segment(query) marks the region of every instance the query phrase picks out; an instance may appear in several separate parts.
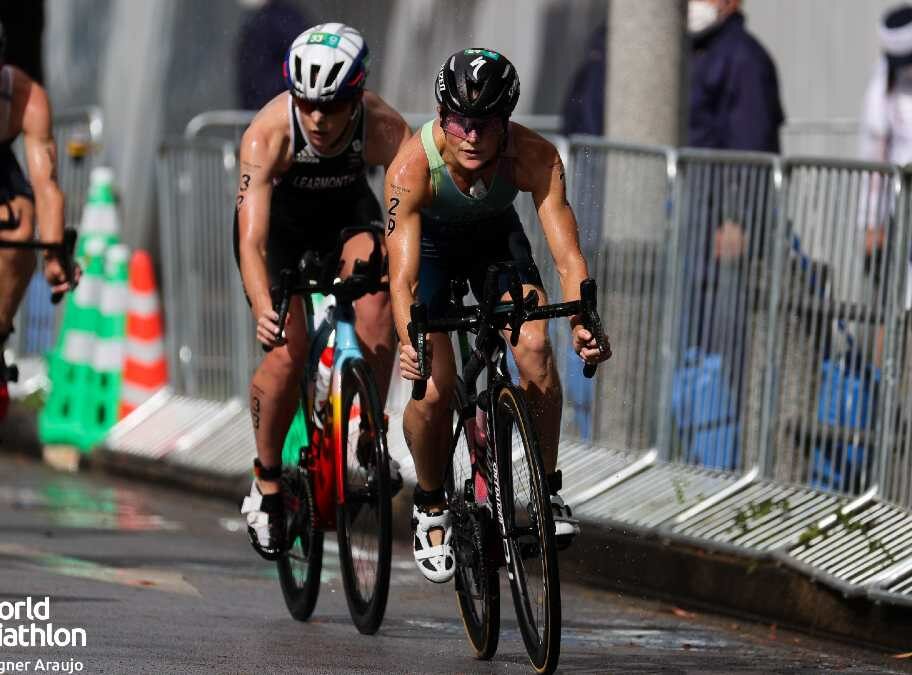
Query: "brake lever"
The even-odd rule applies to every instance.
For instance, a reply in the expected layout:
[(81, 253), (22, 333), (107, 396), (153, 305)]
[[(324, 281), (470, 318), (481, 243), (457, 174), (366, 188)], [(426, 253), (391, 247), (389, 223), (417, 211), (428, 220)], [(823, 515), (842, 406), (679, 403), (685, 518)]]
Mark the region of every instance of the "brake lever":
[(515, 269), (510, 269), (511, 277), (510, 281), (509, 292), (513, 306), (509, 319), (511, 330), (510, 341), (513, 347), (517, 346), (520, 334), (521, 327), (526, 318), (526, 312), (524, 304), (524, 299), (522, 295), (522, 286)]
[[(604, 334), (601, 320), (596, 307), (597, 286), (594, 279), (588, 278), (580, 283), (580, 303), (583, 315), (584, 326), (592, 335), (601, 353), (611, 355), (610, 347)], [(596, 372), (597, 364), (591, 363), (586, 363), (583, 370), (585, 378), (592, 378)]]
[[(59, 249), (61, 258), (59, 259), (64, 270), (65, 280), (69, 283), (74, 282), (75, 270), (74, 254), (77, 237), (77, 232), (75, 228), (69, 227), (64, 229), (63, 239)], [(58, 304), (64, 295), (63, 291), (51, 294), (51, 300), (52, 304)], [(75, 288), (75, 283), (72, 287)]]
[(428, 318), (426, 305), (422, 303), (413, 303), (410, 308), (411, 319), (407, 328), (410, 341), (417, 354), (419, 373), (422, 379), (413, 382), (412, 399), (420, 401), (425, 397), (428, 377), (426, 342), (427, 338), (426, 331)]
[[(277, 312), (278, 316), (279, 336), (278, 341), (283, 345), (285, 341), (284, 333), (284, 328), (290, 305), (291, 298), (293, 271), (284, 268), (280, 273), (279, 296), (278, 303), (273, 299), (273, 308)], [(263, 351), (267, 353), (271, 352), (273, 347), (262, 345)]]

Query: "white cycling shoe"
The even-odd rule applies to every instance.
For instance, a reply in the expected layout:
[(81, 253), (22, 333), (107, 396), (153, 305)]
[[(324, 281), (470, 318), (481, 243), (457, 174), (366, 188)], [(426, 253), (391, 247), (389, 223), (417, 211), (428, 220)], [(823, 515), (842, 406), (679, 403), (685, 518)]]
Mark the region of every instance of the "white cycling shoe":
[(557, 548), (563, 550), (569, 547), (575, 538), (580, 532), (579, 520), (573, 517), (570, 507), (565, 504), (562, 498), (559, 494), (551, 494), (550, 499), (552, 510), (552, 514), (555, 530), (555, 537)]
[[(428, 513), (417, 506), (413, 506), (414, 546), (414, 557), (417, 565), (422, 574), (430, 581), (436, 583), (445, 583), (451, 580), (455, 573), (455, 555), (451, 544), (452, 536), (452, 516), (449, 509), (445, 509), (438, 513)], [(430, 543), (429, 532), (435, 529), (442, 530), (444, 535), (442, 544), (434, 546)]]

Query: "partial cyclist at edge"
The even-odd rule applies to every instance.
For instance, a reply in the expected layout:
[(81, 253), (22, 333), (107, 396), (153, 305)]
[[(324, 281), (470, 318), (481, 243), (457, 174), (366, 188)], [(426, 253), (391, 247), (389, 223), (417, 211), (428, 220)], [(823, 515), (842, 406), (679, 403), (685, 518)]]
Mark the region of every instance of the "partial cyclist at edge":
[[(0, 24), (0, 241), (15, 242), (33, 241), (37, 222), (43, 242), (62, 242), (65, 222), (64, 196), (57, 181), (57, 150), (52, 130), (52, 111), (46, 90), (19, 68), (5, 62), (6, 31)], [(0, 420), (4, 415), (8, 403), (3, 356), (4, 346), (13, 329), (13, 320), (36, 266), (36, 258), (33, 250), (0, 247), (0, 374)], [(49, 248), (44, 254), (44, 273), (52, 293), (62, 293), (75, 285), (75, 279), (69, 282), (58, 251)], [(21, 135), (24, 141), (29, 180), (24, 174), (12, 150), (12, 144)]]
[[(298, 405), (300, 383), (309, 352), (305, 310), (300, 297), (293, 298), (284, 328), (279, 326), (271, 295), (282, 269), (295, 269), (307, 250), (322, 256), (336, 249), (342, 229), (354, 226), (382, 227), (382, 210), (367, 181), (366, 168), (374, 165), (388, 168), (410, 131), (403, 118), (377, 95), (365, 89), (370, 50), (358, 30), (340, 23), (324, 23), (306, 30), (292, 43), (283, 66), (288, 92), (279, 94), (259, 111), (242, 138), (234, 226), (235, 256), (256, 323), (257, 340), (269, 349), (253, 376), (250, 387), (250, 406), (257, 451), (251, 492), (242, 505), (253, 547), (265, 559), (276, 560), (285, 550), (285, 515), (280, 483), (282, 446)], [(367, 295), (355, 301), (356, 329), (362, 351), (375, 376), (382, 402), (387, 394), (394, 356), (393, 326), (388, 292)], [(375, 240), (364, 231), (347, 239), (342, 250), (339, 277), (350, 276), (355, 259), (369, 260)]]
[[(567, 199), (564, 166), (555, 146), (536, 132), (509, 120), (519, 98), (519, 79), (513, 64), (500, 53), (486, 49), (465, 49), (452, 54), (442, 65), (434, 82), (439, 114), (410, 139), (386, 174), (387, 242), (390, 259), (390, 288), (400, 347), (400, 368), (405, 379), (420, 380), (416, 353), (409, 340), (410, 305), (417, 300), (427, 305), (430, 319), (446, 314), (452, 280), (465, 279), (480, 300), (487, 266), (508, 261), (516, 268), (526, 294), (534, 288), (542, 302), (547, 302), (541, 279), (513, 202), (519, 191), (531, 193), (559, 276), (564, 301), (579, 300), (580, 282), (588, 277), (588, 267), (580, 249), (576, 219)], [(413, 511), (415, 561), (423, 575), (432, 582), (446, 583), (455, 572), (451, 521), (443, 486), (448, 459), (450, 426), (448, 407), (457, 371), (449, 336), (439, 333), (428, 335), (430, 375), (423, 401), (410, 400), (404, 414), (404, 432), (418, 475)], [(562, 478), (556, 467), (563, 396), (545, 321), (523, 323), (518, 343), (512, 350), (535, 423), (550, 491), (558, 546), (566, 549), (581, 529), (559, 494)], [(610, 350), (602, 354), (578, 315), (570, 319), (573, 348), (584, 362), (593, 363), (610, 358)], [(500, 279), (500, 295), (506, 300), (509, 278)]]

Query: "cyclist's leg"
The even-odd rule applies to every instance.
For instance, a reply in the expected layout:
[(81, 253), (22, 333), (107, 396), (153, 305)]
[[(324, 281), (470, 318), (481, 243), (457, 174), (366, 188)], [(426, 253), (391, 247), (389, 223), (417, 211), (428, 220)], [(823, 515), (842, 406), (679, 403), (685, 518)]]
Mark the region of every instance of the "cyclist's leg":
[[(557, 469), (557, 461), (563, 398), (560, 380), (549, 336), (547, 320), (523, 323), (517, 346), (510, 346), (520, 374), (520, 386), (524, 391), (539, 441), (543, 463), (549, 486), (559, 547), (565, 548), (579, 532), (579, 524), (558, 493), (562, 486), (562, 475)], [(493, 262), (513, 262), (523, 285), (523, 295), (532, 290), (538, 292), (541, 304), (548, 302), (539, 273), (532, 257), (530, 245), (515, 211), (510, 211), (497, 229), (499, 237), (488, 247), (492, 254), (475, 267), (470, 282), (477, 297), (480, 293), (486, 267)], [(510, 297), (507, 291), (508, 278), (502, 276), (500, 290), (504, 301)], [(510, 330), (503, 332), (509, 344)]]
[[(300, 297), (291, 300), (285, 331), (286, 343), (265, 354), (253, 376), (250, 388), (250, 408), (257, 453), (255, 468), (256, 475), (249, 495), (243, 502), (241, 511), (247, 518), (251, 542), (259, 554), (268, 559), (275, 559), (284, 547), (285, 521), (280, 479), (281, 471), (281, 454), (285, 439), (298, 405), (300, 381), (306, 366), (309, 345), (305, 312)], [(271, 285), (277, 284), (280, 269), (295, 268), (307, 244), (272, 222), (267, 247), (267, 267)], [(235, 214), (234, 229), (235, 258), (239, 262), (237, 216)]]
[[(373, 372), (382, 404), (386, 402), (392, 370), (395, 347), (394, 328), (390, 301), (388, 292), (365, 295), (354, 302), (355, 314), (355, 326), (364, 358)], [(343, 246), (341, 262), (341, 276), (344, 278), (351, 274), (355, 260), (368, 260), (374, 248), (374, 238), (367, 233), (360, 233), (348, 239)], [(384, 245), (382, 255), (386, 254)]]
[[(449, 402), (452, 395), (456, 373), (455, 359), (449, 335), (434, 333), (428, 336), (431, 347), (431, 375), (427, 383), (426, 394), (421, 401), (410, 400), (405, 409), (403, 421), (404, 434), (416, 468), (417, 484), (414, 498), (413, 523), (415, 530), (414, 552), (417, 565), (426, 578), (437, 583), (448, 581), (455, 571), (455, 561), (450, 543), (451, 529), (449, 511), (442, 488), (447, 464), (452, 421), (449, 416)], [(448, 295), (450, 276), (445, 261), (437, 257), (426, 258), (422, 256), (419, 284), (419, 299), (427, 305), (431, 317), (438, 315), (445, 306)]]
[[(0, 286), (4, 289), (0, 296), (0, 348), (12, 329), (12, 322), (36, 266), (36, 253), (30, 250), (4, 248), (0, 247)], [(0, 203), (0, 219), (10, 223), (19, 221), (15, 228), (7, 229), (0, 226), (0, 241), (28, 241), (34, 238), (34, 205), (31, 199), (26, 196), (19, 195), (14, 197), (5, 203)]]

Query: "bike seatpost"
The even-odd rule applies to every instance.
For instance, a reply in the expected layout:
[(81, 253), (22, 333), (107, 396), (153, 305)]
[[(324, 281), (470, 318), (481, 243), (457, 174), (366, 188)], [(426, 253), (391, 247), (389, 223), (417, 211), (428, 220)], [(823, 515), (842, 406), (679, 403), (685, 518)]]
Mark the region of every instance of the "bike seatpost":
[(412, 392), (412, 399), (421, 401), (425, 396), (426, 392), (428, 372), (427, 359), (427, 337), (426, 332), (428, 321), (427, 307), (422, 303), (413, 303), (410, 308), (411, 320), (408, 325), (409, 337), (413, 347), (417, 351), (418, 367), (422, 379), (414, 382)]

